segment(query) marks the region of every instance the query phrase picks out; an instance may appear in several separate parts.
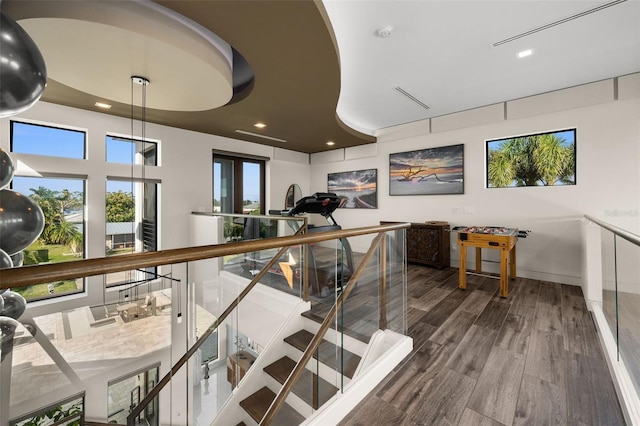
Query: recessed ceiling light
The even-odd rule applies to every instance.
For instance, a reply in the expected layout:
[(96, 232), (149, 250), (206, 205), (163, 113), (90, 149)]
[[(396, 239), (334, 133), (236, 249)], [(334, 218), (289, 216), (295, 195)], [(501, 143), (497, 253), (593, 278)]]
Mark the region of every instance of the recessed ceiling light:
[(375, 35), (382, 38), (386, 38), (391, 36), (393, 32), (393, 28), (390, 26), (385, 26), (387, 27), (380, 28), (375, 31)]
[(254, 127), (261, 128), (265, 128), (266, 126), (266, 124), (259, 122), (258, 122), (254, 124)]
[(518, 52), (517, 57), (521, 59), (522, 58), (529, 56), (530, 56), (533, 54), (533, 50), (532, 49), (528, 49), (520, 52)]
[(101, 108), (105, 109), (109, 109), (113, 106), (111, 105), (106, 103), (100, 102), (95, 102), (95, 106)]
[(325, 143), (327, 144), (325, 145), (331, 146), (335, 145), (335, 142), (331, 141), (329, 141)]

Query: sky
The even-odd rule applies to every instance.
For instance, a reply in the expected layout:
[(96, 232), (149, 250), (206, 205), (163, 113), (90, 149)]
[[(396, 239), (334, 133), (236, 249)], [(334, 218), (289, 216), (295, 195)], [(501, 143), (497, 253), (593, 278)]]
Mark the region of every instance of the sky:
[[(78, 159), (83, 159), (85, 155), (85, 132), (17, 122), (12, 122), (12, 151), (21, 153)], [(11, 186), (13, 190), (26, 195), (32, 194), (30, 189), (43, 186), (54, 191), (61, 191), (66, 189), (72, 192), (83, 191), (83, 180), (50, 178), (14, 177)], [(106, 141), (106, 161), (117, 163), (131, 164), (133, 155), (131, 143), (107, 136)], [(109, 181), (107, 191), (114, 191), (132, 192), (132, 186), (129, 182)]]
[[(243, 200), (249, 200), (259, 202), (260, 198), (260, 168), (259, 164), (246, 162), (243, 168)], [(219, 202), (222, 188), (221, 167), (219, 163), (214, 163), (213, 181), (214, 189), (214, 196)]]
[[(85, 155), (85, 132), (18, 122), (12, 122), (12, 152), (78, 159), (83, 159)], [(14, 179), (11, 186), (13, 190), (27, 195), (31, 194), (30, 188), (36, 188), (43, 186), (55, 191), (66, 189), (73, 192), (83, 190), (82, 181), (70, 179), (48, 178), (27, 178), (22, 177)], [(107, 136), (105, 157), (108, 162), (131, 164), (134, 153), (132, 149), (132, 144), (117, 138)], [(250, 200), (258, 202), (260, 198), (260, 168), (258, 164), (246, 162), (243, 168), (244, 177), (243, 182), (243, 200)], [(131, 183), (111, 181), (108, 184), (108, 191), (114, 191), (132, 192)], [(215, 194), (219, 194), (221, 181), (219, 166), (217, 163), (214, 168), (214, 176)]]

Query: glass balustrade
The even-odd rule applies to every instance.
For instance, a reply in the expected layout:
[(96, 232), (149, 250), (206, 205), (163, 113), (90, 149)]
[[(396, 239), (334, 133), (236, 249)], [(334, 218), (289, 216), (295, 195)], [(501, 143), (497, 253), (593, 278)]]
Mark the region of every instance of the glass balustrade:
[[(113, 274), (87, 276), (87, 294), (64, 301), (47, 302), (27, 309), (23, 317), (2, 327), (0, 412), (2, 424), (27, 424), (34, 417), (51, 414), (69, 424), (86, 421), (119, 424), (237, 424), (250, 417), (258, 421), (269, 413), (269, 407), (286, 384), (288, 394), (275, 419), (306, 419), (346, 390), (363, 370), (363, 364), (371, 365), (385, 349), (385, 343), (369, 344), (386, 330), (406, 334), (406, 282), (404, 229), (385, 232), (370, 232), (346, 238), (312, 242), (234, 250), (234, 246), (223, 256), (158, 266), (156, 275), (142, 269), (116, 273), (124, 284), (112, 287)], [(275, 236), (291, 236), (306, 226), (306, 219), (257, 218), (261, 241)], [(232, 215), (218, 220), (222, 230), (230, 228), (236, 219)], [(316, 338), (319, 343), (313, 352), (306, 349)], [(288, 378), (296, 373), (295, 384)]]
[(640, 247), (603, 228), (601, 237), (602, 245), (602, 266), (603, 274), (602, 307), (609, 326), (616, 341), (618, 353), (618, 361), (624, 363), (637, 392), (640, 392), (640, 331), (640, 261)]
[[(637, 407), (640, 391), (640, 312), (640, 237), (623, 229), (596, 218), (586, 217), (594, 224), (600, 226), (600, 255), (601, 277), (594, 277), (601, 286), (601, 300), (592, 301), (596, 313), (594, 317), (603, 331), (602, 340), (605, 344), (605, 349), (612, 367), (612, 373), (621, 389), (620, 396), (622, 405), (628, 407)], [(629, 408), (632, 414), (636, 408)]]

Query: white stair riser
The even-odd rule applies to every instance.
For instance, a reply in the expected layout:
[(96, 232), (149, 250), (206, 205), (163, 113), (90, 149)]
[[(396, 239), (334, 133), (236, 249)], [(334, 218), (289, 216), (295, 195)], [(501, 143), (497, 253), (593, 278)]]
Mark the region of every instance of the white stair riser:
[[(339, 346), (343, 344), (345, 349), (357, 355), (362, 356), (366, 350), (367, 344), (350, 336), (336, 332), (332, 327), (326, 333), (324, 339)], [(304, 324), (304, 328), (315, 335), (320, 328), (320, 324), (315, 321), (305, 317), (303, 317)]]

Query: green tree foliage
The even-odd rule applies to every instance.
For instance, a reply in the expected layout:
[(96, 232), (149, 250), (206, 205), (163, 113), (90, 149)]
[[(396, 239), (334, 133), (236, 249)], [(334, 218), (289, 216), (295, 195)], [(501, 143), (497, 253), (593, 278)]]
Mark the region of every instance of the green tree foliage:
[(490, 187), (522, 186), (548, 186), (560, 184), (575, 184), (575, 148), (574, 143), (567, 145), (564, 139), (552, 134), (544, 134), (510, 139), (501, 144), (497, 149), (489, 152), (488, 173), (488, 182)]
[(118, 192), (108, 192), (106, 198), (106, 222), (133, 222), (135, 219), (135, 203), (134, 198), (131, 192), (116, 191)]
[(79, 192), (72, 192), (65, 189), (61, 191), (55, 191), (41, 186), (36, 189), (30, 188), (31, 193), (30, 197), (39, 205), (43, 212), (45, 221), (45, 227), (39, 239), (45, 244), (60, 244), (73, 246), (76, 250), (82, 246), (82, 234), (75, 226), (65, 220), (65, 212), (81, 209), (83, 206), (83, 195)]

